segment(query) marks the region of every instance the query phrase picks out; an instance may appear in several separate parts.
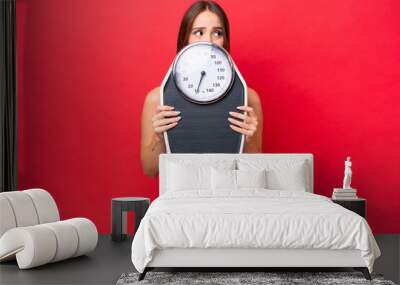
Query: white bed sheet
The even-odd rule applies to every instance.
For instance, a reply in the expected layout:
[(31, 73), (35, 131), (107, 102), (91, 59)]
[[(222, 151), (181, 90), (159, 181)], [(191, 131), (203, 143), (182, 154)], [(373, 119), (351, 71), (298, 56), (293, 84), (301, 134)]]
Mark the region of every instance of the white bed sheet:
[(214, 192), (184, 191), (167, 193), (154, 200), (137, 230), (132, 245), (132, 261), (136, 269), (141, 273), (152, 259), (155, 249), (178, 248), (269, 248), (280, 249), (284, 248), (297, 249), (356, 249), (361, 251), (361, 255), (371, 273), (374, 261), (381, 254), (369, 226), (364, 218), (332, 202), (326, 197), (306, 192), (269, 190), (263, 189), (242, 189), (238, 191), (222, 191)]

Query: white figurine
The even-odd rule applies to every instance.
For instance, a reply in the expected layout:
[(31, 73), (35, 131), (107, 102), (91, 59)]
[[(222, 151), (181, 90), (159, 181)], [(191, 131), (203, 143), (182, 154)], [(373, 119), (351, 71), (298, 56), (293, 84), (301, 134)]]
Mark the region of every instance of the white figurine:
[(343, 184), (343, 189), (352, 189), (350, 185), (351, 184), (352, 172), (351, 168), (352, 164), (352, 163), (349, 156), (346, 160), (345, 163), (345, 170), (344, 175), (345, 173)]

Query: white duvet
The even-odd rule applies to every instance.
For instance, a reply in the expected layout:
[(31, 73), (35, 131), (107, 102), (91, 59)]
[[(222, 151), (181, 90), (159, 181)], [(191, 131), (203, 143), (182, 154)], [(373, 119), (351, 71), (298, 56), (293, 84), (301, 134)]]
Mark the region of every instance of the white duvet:
[(326, 197), (305, 192), (256, 189), (239, 190), (241, 191), (225, 192), (211, 193), (192, 191), (184, 191), (168, 193), (154, 200), (142, 221), (137, 231), (132, 244), (132, 261), (136, 269), (141, 273), (151, 260), (155, 249), (176, 248), (259, 248), (346, 249), (359, 249), (367, 267), (372, 272), (374, 260), (381, 254), (366, 220), (354, 213), (332, 202)]

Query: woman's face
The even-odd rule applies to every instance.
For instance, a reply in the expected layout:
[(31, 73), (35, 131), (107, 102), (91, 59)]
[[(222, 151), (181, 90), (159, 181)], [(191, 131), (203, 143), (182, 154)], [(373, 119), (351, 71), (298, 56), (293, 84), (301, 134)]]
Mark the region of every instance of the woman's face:
[(211, 42), (223, 48), (224, 40), (224, 34), (223, 26), (218, 16), (214, 13), (208, 10), (205, 10), (198, 15), (195, 19), (192, 27), (188, 41), (188, 44), (199, 41), (206, 41)]

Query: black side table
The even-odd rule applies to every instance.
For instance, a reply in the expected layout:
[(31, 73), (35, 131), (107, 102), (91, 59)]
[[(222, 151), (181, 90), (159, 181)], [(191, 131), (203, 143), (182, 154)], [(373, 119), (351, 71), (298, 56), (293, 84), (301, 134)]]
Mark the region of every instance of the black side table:
[(122, 241), (126, 239), (127, 235), (127, 211), (134, 211), (135, 215), (135, 234), (140, 223), (146, 212), (149, 206), (150, 202), (149, 198), (137, 197), (123, 197), (119, 198), (113, 198), (111, 203), (112, 211), (112, 241)]
[(333, 202), (338, 204), (347, 209), (352, 211), (356, 213), (364, 218), (366, 218), (366, 199), (360, 198), (356, 198), (358, 199), (351, 199), (346, 200), (336, 199), (332, 199)]

